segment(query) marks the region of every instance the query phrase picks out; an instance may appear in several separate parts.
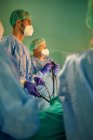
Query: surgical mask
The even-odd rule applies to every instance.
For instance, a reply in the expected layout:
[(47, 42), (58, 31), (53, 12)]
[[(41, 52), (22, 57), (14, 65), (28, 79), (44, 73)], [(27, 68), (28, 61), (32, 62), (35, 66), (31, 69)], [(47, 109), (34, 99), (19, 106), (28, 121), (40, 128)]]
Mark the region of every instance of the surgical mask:
[(33, 26), (31, 25), (27, 26), (26, 26), (24, 30), (24, 36), (32, 36), (32, 35), (34, 31)]
[(49, 56), (49, 50), (47, 49), (43, 49), (41, 53), (42, 55), (42, 56), (46, 57)]

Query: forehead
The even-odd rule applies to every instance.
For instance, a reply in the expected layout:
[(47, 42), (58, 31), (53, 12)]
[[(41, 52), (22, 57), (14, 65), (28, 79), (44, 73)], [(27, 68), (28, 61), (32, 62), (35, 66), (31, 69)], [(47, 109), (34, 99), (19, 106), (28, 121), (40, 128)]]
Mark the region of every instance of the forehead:
[(27, 18), (22, 20), (24, 21), (22, 22), (30, 22), (31, 24), (31, 18)]
[(45, 49), (46, 47), (46, 42), (44, 41), (42, 42), (40, 42), (39, 45), (38, 49), (41, 50), (41, 49)]

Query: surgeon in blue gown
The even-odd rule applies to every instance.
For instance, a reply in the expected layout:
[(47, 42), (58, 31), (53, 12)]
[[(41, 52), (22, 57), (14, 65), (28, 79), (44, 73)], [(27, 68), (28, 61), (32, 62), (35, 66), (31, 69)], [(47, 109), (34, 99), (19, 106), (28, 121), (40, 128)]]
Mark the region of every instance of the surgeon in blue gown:
[[(60, 74), (59, 81), (60, 84), (59, 89), (59, 96), (62, 103), (62, 105), (64, 113), (64, 119), (66, 132), (67, 140), (93, 140), (93, 49), (92, 49), (79, 53), (77, 53), (67, 57), (66, 61)], [(88, 26), (90, 26), (92, 30), (93, 28), (93, 4), (92, 4), (87, 16), (87, 20)]]
[[(6, 50), (8, 54), (11, 58), (13, 63), (14, 63), (16, 70), (19, 76), (20, 82), (23, 88), (24, 86), (27, 92), (26, 93), (32, 94), (32, 87), (34, 85), (31, 85), (32, 83), (35, 84), (37, 83), (38, 84), (38, 79), (40, 82), (40, 80), (39, 76), (36, 82), (35, 80), (34, 82), (34, 78), (32, 82), (31, 75), (31, 68), (30, 55), (29, 51), (26, 46), (22, 43), (25, 36), (32, 36), (34, 30), (33, 29), (32, 23), (30, 15), (31, 14), (26, 11), (21, 9), (16, 9), (18, 10), (14, 10), (11, 14), (10, 19), (10, 23), (12, 27), (13, 30), (11, 35), (6, 37), (2, 40), (2, 46), (7, 49)], [(35, 93), (35, 89), (33, 87), (34, 92), (33, 94), (35, 96), (37, 96), (37, 94), (34, 94)], [(39, 85), (40, 83), (39, 81)]]
[(54, 62), (54, 61), (51, 57), (50, 59), (49, 53), (49, 49), (48, 51), (46, 40), (43, 38), (37, 38), (32, 41), (30, 46), (30, 50), (33, 50), (33, 56), (31, 56), (31, 73), (32, 75), (40, 77), (44, 82), (44, 84), (43, 85), (39, 85), (38, 84), (37, 89), (42, 97), (40, 98), (37, 97), (38, 107), (38, 111), (43, 110), (49, 107), (50, 107), (50, 100), (55, 97), (57, 96), (57, 92), (58, 88), (57, 83), (57, 77), (60, 70), (60, 65)]
[(13, 56), (12, 58), (18, 73), (19, 73), (21, 85), (22, 83), (24, 86), (24, 82), (28, 79), (29, 79), (31, 69), (30, 56), (29, 52), (26, 46), (22, 43), (24, 38), (24, 37), (28, 36), (32, 36), (34, 30), (33, 29), (30, 13), (26, 11), (21, 9), (16, 9), (18, 10), (15, 10), (11, 13), (10, 18), (10, 23), (12, 27), (12, 34), (4, 38), (3, 42), (2, 43), (3, 47), (5, 47), (8, 53)]

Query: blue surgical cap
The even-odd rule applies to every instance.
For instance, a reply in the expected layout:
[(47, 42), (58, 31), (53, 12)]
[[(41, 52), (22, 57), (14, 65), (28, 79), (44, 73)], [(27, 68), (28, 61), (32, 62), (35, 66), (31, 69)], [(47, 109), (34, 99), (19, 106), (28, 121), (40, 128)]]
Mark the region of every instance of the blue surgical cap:
[(26, 11), (21, 9), (18, 9), (14, 11), (11, 13), (10, 20), (11, 27), (12, 26), (14, 26), (17, 20), (22, 20), (27, 18), (31, 18), (30, 15), (31, 14)]

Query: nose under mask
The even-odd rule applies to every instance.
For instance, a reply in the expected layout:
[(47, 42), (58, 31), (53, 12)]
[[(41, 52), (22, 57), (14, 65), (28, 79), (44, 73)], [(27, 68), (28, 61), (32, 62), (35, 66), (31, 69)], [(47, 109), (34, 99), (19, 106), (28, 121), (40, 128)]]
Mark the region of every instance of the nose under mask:
[(49, 50), (47, 49), (43, 49), (41, 53), (42, 55), (42, 56), (46, 57), (49, 56)]

